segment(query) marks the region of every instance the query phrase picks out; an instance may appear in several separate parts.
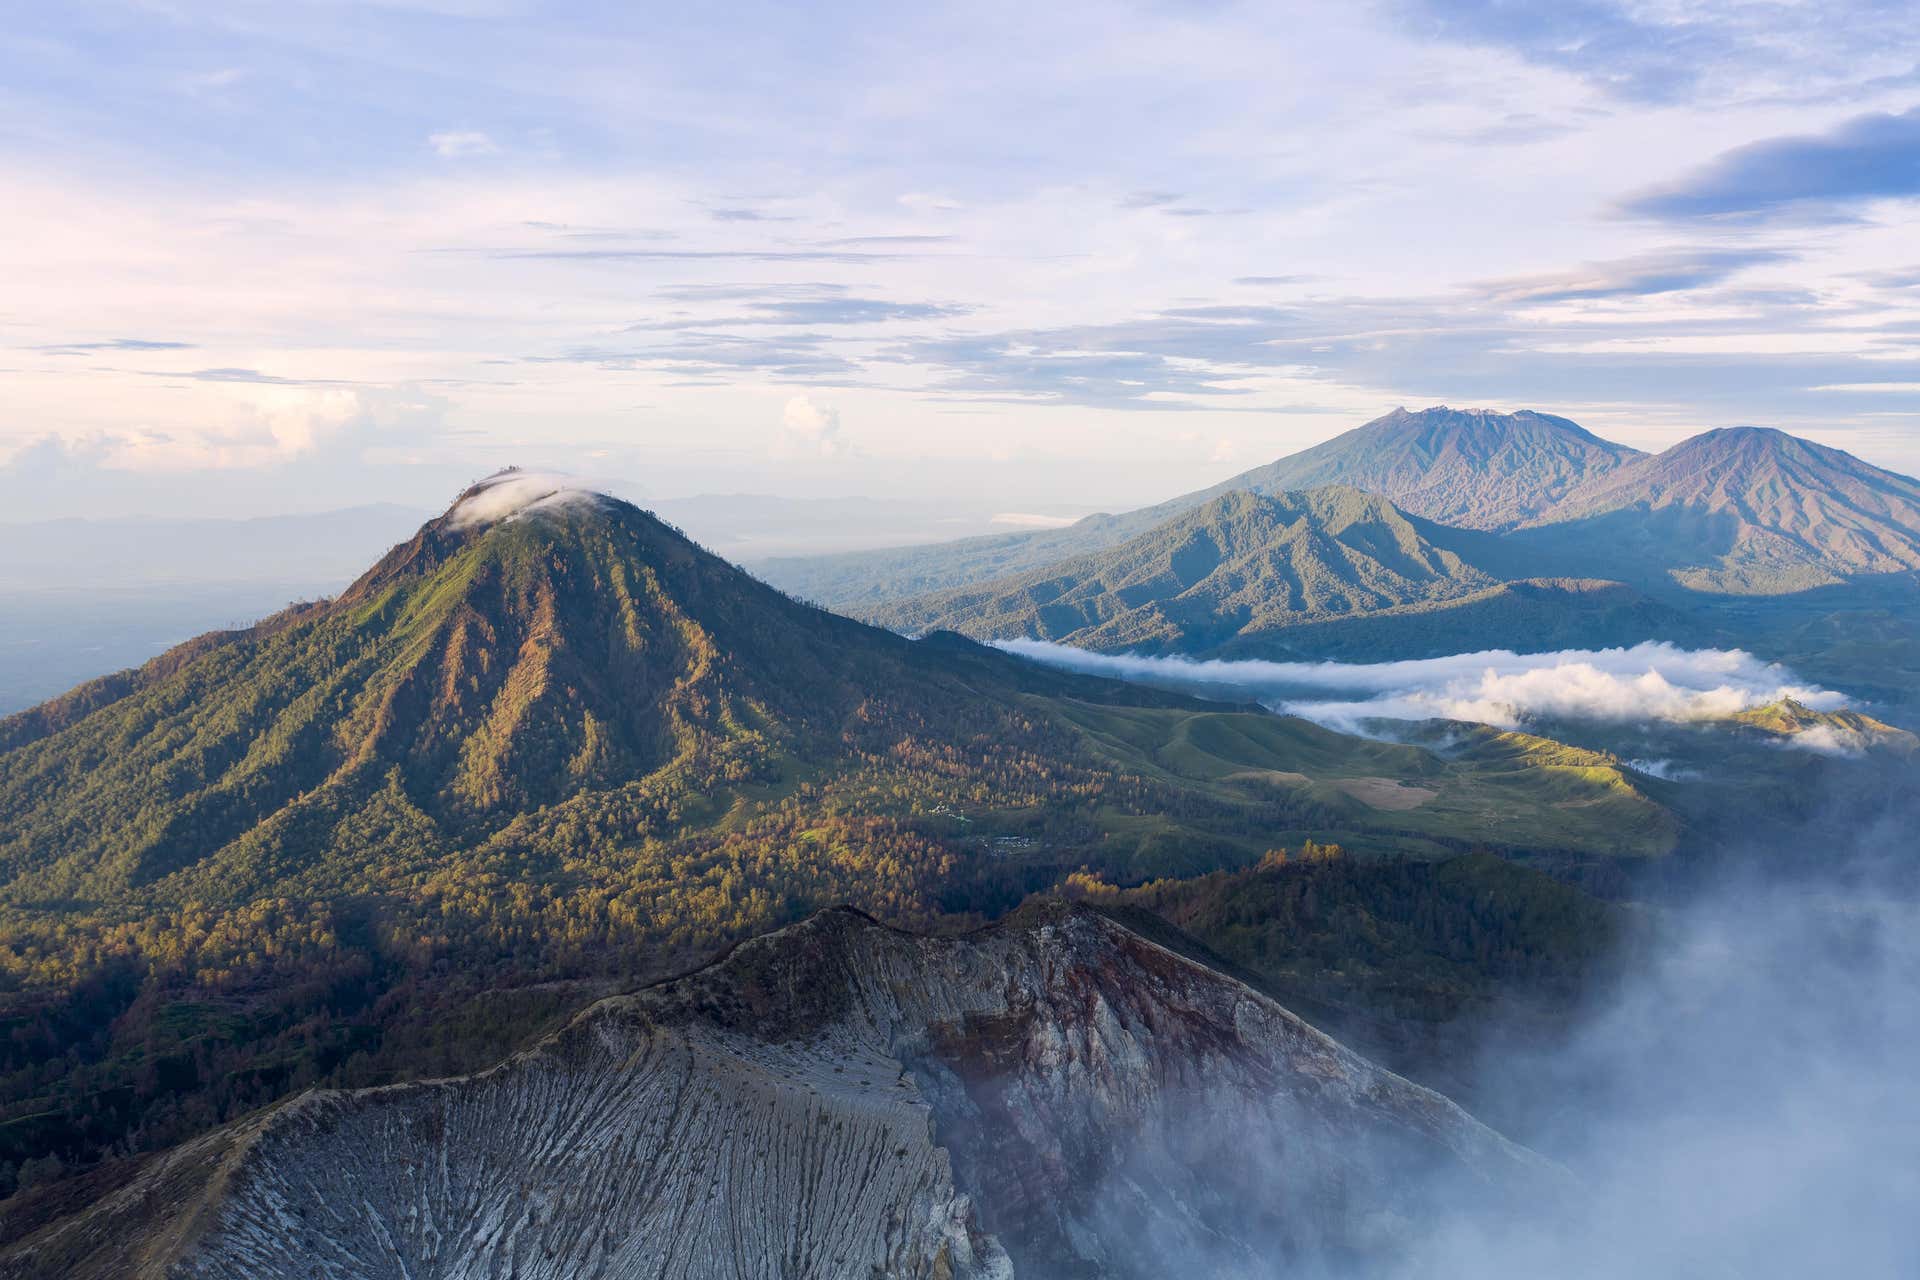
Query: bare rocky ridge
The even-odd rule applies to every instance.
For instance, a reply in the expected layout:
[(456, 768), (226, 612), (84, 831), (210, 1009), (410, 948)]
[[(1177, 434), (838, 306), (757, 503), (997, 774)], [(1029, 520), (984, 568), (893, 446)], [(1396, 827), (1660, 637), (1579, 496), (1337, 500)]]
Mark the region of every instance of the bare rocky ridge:
[(0, 1276), (193, 1280), (665, 1277), (1163, 1275), (1198, 1264), (1210, 1275), (1265, 1273), (1292, 1259), (1384, 1256), (1454, 1202), (1549, 1194), (1565, 1175), (1477, 1123), (1450, 1102), (1364, 1061), (1246, 985), (1088, 909), (1047, 902), (964, 939), (910, 936), (843, 908), (753, 941), (691, 976), (593, 1006), (560, 1033), (478, 1076), (355, 1092), (313, 1092), (169, 1152), (87, 1210), (43, 1229), (0, 1255)]

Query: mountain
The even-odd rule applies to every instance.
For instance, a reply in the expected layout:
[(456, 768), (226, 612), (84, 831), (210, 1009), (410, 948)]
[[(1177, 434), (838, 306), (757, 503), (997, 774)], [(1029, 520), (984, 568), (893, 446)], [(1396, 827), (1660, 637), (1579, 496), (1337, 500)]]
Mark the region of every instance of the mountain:
[(1875, 467), (1850, 454), (1765, 427), (1712, 430), (1587, 482), (1531, 521), (1520, 541), (1582, 571), (1647, 578), (1667, 576), (1689, 589), (1736, 594), (1768, 594), (1801, 591), (1859, 576), (1908, 573), (1920, 568), (1920, 481)]
[(1088, 649), (1215, 658), (1416, 657), (1522, 644), (1533, 650), (1684, 638), (1692, 625), (1683, 614), (1619, 583), (1545, 578), (1499, 581), (1516, 559), (1493, 535), (1441, 526), (1402, 512), (1386, 499), (1340, 485), (1273, 496), (1231, 491), (1110, 551), (1078, 556), (1039, 570), (916, 598), (872, 610), (868, 619), (907, 633), (946, 628), (980, 639), (1036, 638)]
[[(999, 728), (997, 708), (1031, 675), (994, 655), (918, 645), (785, 599), (628, 504), (577, 491), (517, 492), (534, 481), (508, 477), (479, 485), (329, 602), (294, 607), (250, 629), (206, 635), (134, 671), (93, 682), (0, 724), (0, 806), (10, 817), (0, 848), (10, 898), (141, 892), (168, 898), (338, 884), (364, 873), (392, 874), (396, 834), (419, 860), (581, 818), (565, 807), (586, 795), (617, 795), (629, 831), (661, 825), (655, 809), (692, 800), (705, 780), (774, 783), (788, 758), (822, 761), (890, 749), (912, 734), (959, 736)], [(1004, 698), (981, 697), (983, 680)]]
[(1383, 495), (1407, 513), (1441, 523), (1482, 530), (1510, 528), (1542, 513), (1580, 485), (1639, 458), (1637, 451), (1601, 440), (1567, 419), (1528, 410), (1512, 414), (1440, 407), (1416, 411), (1399, 409), (1318, 445), (1195, 492), (1126, 514), (1091, 516), (1065, 528), (842, 556), (770, 559), (753, 566), (762, 577), (799, 596), (842, 608), (858, 609), (1031, 570), (1073, 557), (1115, 547), (1227, 492), (1246, 491), (1269, 496), (1336, 484)]
[(1457, 410), (1441, 406), (1418, 411), (1399, 409), (1327, 441), (1231, 479), (1197, 497), (1237, 488), (1264, 494), (1327, 485), (1347, 485), (1385, 496), (1405, 511), (1442, 524), (1482, 530), (1508, 529), (1546, 510), (1581, 485), (1594, 482), (1642, 456), (1636, 450), (1602, 440), (1565, 418), (1529, 410), (1506, 414), (1480, 409)]
[(1198, 654), (1215, 652), (1226, 644), (1311, 619), (1457, 598), (1496, 584), (1443, 542), (1472, 542), (1438, 526), (1409, 518), (1383, 498), (1345, 486), (1272, 496), (1230, 491), (1112, 550), (1080, 556), (1025, 574), (906, 601), (874, 612), (871, 620), (908, 632), (947, 628), (982, 639), (1023, 637), (1070, 643), (1087, 649)]
[(1557, 865), (1669, 853), (1676, 832), (1662, 805), (1607, 772), (1369, 742), (1257, 711), (1049, 669), (944, 632), (916, 641), (787, 599), (628, 504), (512, 472), (476, 486), (333, 599), (297, 605), (253, 626), (212, 633), (0, 723), (0, 1023), (0, 1192), (92, 1166), (109, 1152), (174, 1144), (314, 1084), (369, 1085), (475, 1069), (598, 996), (677, 972), (748, 936), (841, 901), (912, 927), (977, 925), (1083, 869), (1122, 884), (1248, 865), (1274, 847), (1332, 838), (1368, 856), (1484, 848)]
[(1264, 1273), (1277, 1256), (1299, 1265), (1386, 1265), (1437, 1225), (1474, 1211), (1545, 1207), (1573, 1187), (1560, 1168), (1506, 1141), (1442, 1097), (1380, 1069), (1317, 1032), (1259, 991), (1201, 962), (1176, 932), (1147, 918), (1154, 941), (1095, 911), (1053, 901), (964, 938), (914, 936), (840, 909), (744, 944), (710, 968), (597, 1005), (544, 1041), (483, 1074), (368, 1091), (309, 1093), (159, 1157), (86, 1210), (41, 1228), (0, 1254), (0, 1275), (126, 1280), (463, 1275), (658, 1277), (681, 1280), (717, 1275), (968, 1277)]

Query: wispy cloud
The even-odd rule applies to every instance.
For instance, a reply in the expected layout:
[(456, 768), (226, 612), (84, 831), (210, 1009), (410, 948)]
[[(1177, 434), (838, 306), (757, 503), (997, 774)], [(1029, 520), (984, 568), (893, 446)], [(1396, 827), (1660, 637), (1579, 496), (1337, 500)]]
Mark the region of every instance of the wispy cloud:
[(479, 131), (464, 130), (438, 132), (428, 135), (428, 144), (439, 156), (451, 159), (466, 158), (496, 154), (500, 149), (489, 135)]
[(118, 338), (109, 340), (41, 345), (31, 349), (52, 354), (84, 354), (102, 351), (135, 352), (152, 352), (194, 349), (197, 344), (189, 342), (127, 338)]
[(1627, 199), (1622, 208), (1629, 214), (1668, 221), (1727, 220), (1828, 220), (1850, 216), (1863, 203), (1881, 199), (1920, 196), (1920, 107), (1898, 115), (1878, 114), (1859, 116), (1823, 134), (1773, 138), (1732, 149), (1697, 171)]
[(1675, 248), (1622, 259), (1589, 263), (1574, 270), (1482, 282), (1478, 287), (1491, 300), (1504, 303), (1544, 303), (1622, 297), (1648, 296), (1694, 289), (1718, 283), (1749, 267), (1792, 261), (1796, 255), (1779, 250), (1748, 249)]

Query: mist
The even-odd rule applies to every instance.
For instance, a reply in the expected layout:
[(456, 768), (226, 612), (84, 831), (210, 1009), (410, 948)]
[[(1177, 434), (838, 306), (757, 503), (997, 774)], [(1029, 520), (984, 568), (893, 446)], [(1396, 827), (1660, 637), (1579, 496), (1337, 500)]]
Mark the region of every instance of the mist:
[[(1685, 723), (1713, 720), (1790, 697), (1818, 711), (1848, 706), (1848, 696), (1804, 682), (1787, 669), (1741, 650), (1684, 649), (1664, 641), (1623, 648), (1524, 654), (1496, 649), (1437, 658), (1365, 664), (1196, 659), (1103, 654), (1033, 640), (1010, 640), (998, 647), (1036, 661), (1082, 672), (1187, 689), (1204, 694), (1238, 696), (1348, 732), (1363, 732), (1373, 720), (1453, 719), (1515, 729), (1545, 720), (1581, 720), (1620, 724)], [(1849, 744), (1810, 737), (1805, 749), (1843, 751)]]
[[(1648, 925), (1624, 946), (1617, 972), (1551, 1043), (1517, 1027), (1489, 1031), (1470, 1077), (1479, 1117), (1567, 1174), (1490, 1201), (1485, 1183), (1387, 1151), (1369, 1159), (1372, 1175), (1342, 1190), (1364, 1202), (1421, 1208), (1375, 1211), (1373, 1236), (1307, 1244), (1291, 1229), (1229, 1255), (1205, 1246), (1155, 1247), (1131, 1274), (1392, 1280), (1587, 1280), (1841, 1276), (1853, 1279), (1920, 1276), (1920, 1095), (1913, 1083), (1920, 1052), (1920, 903), (1910, 845), (1920, 799), (1910, 793), (1874, 822), (1830, 812), (1801, 832), (1812, 859), (1789, 866), (1752, 856), (1679, 899), (1633, 907)], [(1197, 1159), (1233, 1163), (1218, 1176), (1232, 1187), (1283, 1188), (1299, 1177), (1300, 1150), (1258, 1150), (1228, 1139)], [(1137, 1169), (1100, 1194), (1119, 1207), (1142, 1177)], [(1194, 1163), (1188, 1144), (1168, 1142), (1153, 1159)]]
[[(1855, 858), (1814, 880), (1771, 878), (1751, 867), (1662, 913), (1652, 952), (1591, 1009), (1569, 1041), (1545, 1049), (1494, 1043), (1481, 1066), (1478, 1096), (1503, 1098), (1507, 1135), (1564, 1164), (1579, 1181), (1575, 1195), (1538, 1213), (1452, 1220), (1417, 1242), (1398, 1274), (1406, 1276), (1912, 1276), (1920, 1272), (1920, 1101), (1912, 1085), (1920, 1055), (1920, 909), (1909, 868), (1881, 862), (1863, 877)], [(1862, 841), (1859, 858), (1908, 853), (1912, 826), (1904, 821), (1864, 833), (1825, 832), (1834, 846)]]

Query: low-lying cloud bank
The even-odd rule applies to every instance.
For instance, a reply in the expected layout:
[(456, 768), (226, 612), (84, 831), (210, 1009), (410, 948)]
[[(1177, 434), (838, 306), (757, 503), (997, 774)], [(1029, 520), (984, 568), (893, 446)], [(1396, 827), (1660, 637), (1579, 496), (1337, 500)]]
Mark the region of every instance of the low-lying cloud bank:
[(1622, 648), (1530, 654), (1493, 650), (1429, 659), (1374, 663), (1236, 661), (1098, 654), (1036, 640), (1000, 641), (1001, 648), (1039, 662), (1087, 673), (1239, 696), (1346, 731), (1358, 730), (1371, 720), (1454, 719), (1514, 729), (1542, 720), (1583, 720), (1619, 723), (1682, 723), (1717, 719), (1791, 697), (1817, 711), (1846, 706), (1846, 695), (1800, 683), (1787, 669), (1740, 650), (1686, 650), (1662, 641)]

